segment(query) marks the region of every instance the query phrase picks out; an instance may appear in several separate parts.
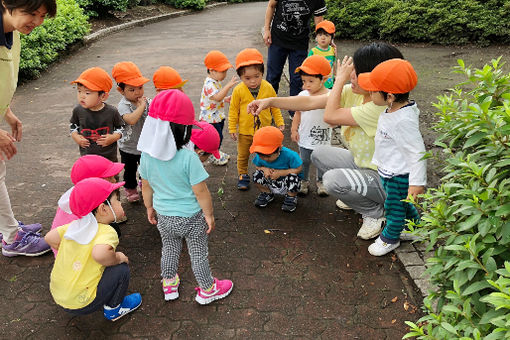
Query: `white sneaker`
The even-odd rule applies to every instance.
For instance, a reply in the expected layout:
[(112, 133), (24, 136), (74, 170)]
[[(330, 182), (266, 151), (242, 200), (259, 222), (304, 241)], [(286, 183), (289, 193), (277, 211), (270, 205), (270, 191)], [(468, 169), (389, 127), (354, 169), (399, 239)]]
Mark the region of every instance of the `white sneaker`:
[(301, 183), (300, 189), (298, 193), (303, 196), (308, 194), (309, 190), (309, 181), (304, 181), (304, 179)]
[(337, 205), (335, 206), (342, 210), (351, 210), (353, 209), (342, 201), (338, 199), (335, 204)]
[(220, 159), (216, 159), (212, 154), (209, 158), (209, 162), (214, 165), (221, 166), (226, 165), (228, 162), (231, 156), (221, 151), (219, 151), (220, 155)]
[(383, 229), (383, 225), (386, 219), (384, 217), (376, 219), (370, 217), (364, 216), (362, 225), (357, 234), (361, 239), (368, 240), (373, 238), (379, 235)]
[(317, 187), (317, 194), (320, 196), (328, 196), (329, 194), (321, 181), (317, 181), (316, 183)]
[(368, 247), (368, 251), (371, 255), (376, 256), (382, 256), (387, 254), (398, 247), (399, 247), (401, 241), (397, 241), (399, 242), (393, 244), (389, 244), (383, 241), (382, 241), (380, 237), (379, 237)]

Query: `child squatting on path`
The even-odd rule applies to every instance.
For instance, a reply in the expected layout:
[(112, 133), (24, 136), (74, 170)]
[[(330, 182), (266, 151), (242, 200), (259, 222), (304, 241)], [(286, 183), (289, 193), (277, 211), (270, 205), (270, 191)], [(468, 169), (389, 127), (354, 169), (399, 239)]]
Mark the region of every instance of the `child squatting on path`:
[(254, 134), (260, 127), (270, 126), (273, 120), (278, 128), (282, 131), (284, 130), (284, 121), (280, 109), (271, 107), (260, 112), (258, 116), (254, 116), (247, 111), (247, 107), (249, 103), (256, 99), (275, 97), (276, 93), (270, 83), (263, 79), (264, 69), (264, 63), (262, 54), (257, 50), (252, 48), (248, 48), (241, 51), (236, 58), (236, 70), (242, 81), (233, 90), (229, 111), (229, 132), (233, 140), (237, 142), (237, 157), (238, 181), (237, 188), (240, 190), (249, 190), (250, 178), (248, 174), (248, 166), (250, 154), (250, 147), (252, 143)]
[(327, 76), (324, 85), (327, 89), (331, 89), (334, 84), (334, 68), (335, 62), (337, 58), (337, 50), (333, 43), (335, 32), (335, 26), (333, 22), (325, 20), (317, 24), (315, 28), (315, 39), (318, 45), (310, 49), (308, 56), (317, 55), (322, 56), (326, 58), (330, 65), (330, 72)]
[(137, 148), (139, 137), (146, 118), (150, 102), (144, 95), (144, 84), (150, 81), (143, 76), (138, 67), (133, 62), (120, 62), (115, 64), (112, 71), (112, 75), (117, 84), (117, 90), (122, 96), (117, 106), (118, 111), (125, 123), (122, 138), (118, 141), (121, 158), (121, 162), (125, 164), (124, 173), (123, 177), (125, 182), (124, 188), (126, 197), (129, 202), (136, 202), (140, 199), (138, 191), (138, 183), (136, 175), (141, 153)]
[(421, 159), (425, 151), (423, 139), (419, 129), (419, 116), (420, 112), (415, 102), (409, 100), (409, 92), (417, 85), (417, 76), (412, 66), (408, 61), (401, 59), (391, 59), (377, 65), (370, 73), (363, 73), (358, 76), (358, 84), (364, 89), (371, 92), (371, 98), (376, 105), (387, 105), (388, 107), (379, 117), (375, 139), (375, 149), (372, 162), (377, 165), (387, 197), (384, 206), (387, 223), (381, 234), (368, 249), (369, 253), (375, 256), (385, 255), (400, 245), (400, 236), (406, 225), (406, 220), (420, 220), (417, 209), (410, 203), (402, 201), (409, 197), (424, 193), (427, 178), (426, 169), (426, 160)]
[(45, 237), (46, 242), (53, 248), (58, 250), (50, 279), (50, 291), (56, 303), (69, 313), (77, 315), (89, 314), (103, 307), (104, 316), (109, 320), (114, 321), (139, 307), (142, 301), (141, 295), (137, 293), (126, 295), (130, 278), (128, 259), (123, 253), (114, 251), (119, 242), (117, 234), (109, 224), (124, 214), (119, 198), (118, 190), (124, 183), (111, 183), (101, 178), (87, 178), (76, 184), (69, 195), (69, 203), (70, 209), (79, 219), (50, 231)]
[(178, 298), (179, 276), (177, 272), (183, 239), (186, 240), (193, 272), (198, 283), (196, 299), (199, 304), (208, 304), (229, 295), (233, 287), (232, 281), (213, 278), (210, 270), (208, 258), (208, 234), (215, 228), (212, 199), (205, 181), (209, 177), (196, 153), (184, 146), (190, 141), (192, 126), (196, 124), (192, 101), (180, 90), (167, 90), (159, 93), (151, 103), (148, 117), (143, 128), (138, 147), (142, 154), (139, 170), (143, 181), (142, 192), (149, 222), (157, 225), (162, 241), (161, 276), (165, 300), (173, 300)]
[[(331, 126), (323, 121), (324, 109), (317, 109), (306, 111), (295, 111), (291, 129), (291, 138), (294, 142), (298, 143), (300, 156), (303, 162), (303, 179), (299, 193), (302, 195), (308, 194), (309, 188), (309, 172), (311, 161), (311, 155), (315, 148), (321, 145), (331, 145)], [(328, 61), (322, 56), (318, 55), (313, 55), (305, 59), (301, 66), (294, 71), (301, 75), (303, 86), (303, 91), (297, 96), (318, 96), (329, 92), (324, 85), (328, 75), (330, 74), (331, 68)], [(328, 193), (322, 182), (323, 173), (317, 170), (316, 180), (317, 192), (318, 196), (327, 196)]]
[(250, 148), (250, 153), (256, 153), (253, 162), (257, 169), (253, 175), (253, 180), (261, 192), (254, 203), (257, 207), (262, 208), (266, 207), (274, 198), (274, 194), (281, 194), (285, 195), (284, 201), (281, 208), (287, 212), (293, 212), (297, 206), (297, 195), (300, 188), (302, 177), (302, 161), (298, 154), (294, 151), (282, 146), (284, 137), (282, 132), (278, 129), (271, 126), (261, 128), (256, 132), (253, 138), (253, 142)]
[(98, 67), (94, 67), (86, 70), (73, 82), (77, 84), (77, 93), (78, 105), (74, 108), (70, 122), (70, 135), (79, 147), (81, 156), (88, 154), (98, 154), (114, 162), (118, 162), (117, 151), (117, 142), (122, 136), (122, 131), (124, 123), (116, 108), (103, 102), (108, 98), (108, 96), (113, 84), (111, 78), (106, 71)]

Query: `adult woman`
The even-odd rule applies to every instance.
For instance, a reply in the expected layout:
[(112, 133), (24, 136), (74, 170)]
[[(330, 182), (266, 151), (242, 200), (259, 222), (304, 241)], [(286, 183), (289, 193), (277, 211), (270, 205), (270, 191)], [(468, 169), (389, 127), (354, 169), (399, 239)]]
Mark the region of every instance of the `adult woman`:
[(0, 129), (0, 232), (3, 236), (2, 249), (2, 254), (6, 256), (15, 256), (20, 255), (35, 256), (40, 255), (50, 250), (50, 248), (41, 236), (37, 233), (41, 228), (41, 224), (25, 225), (21, 224), (14, 218), (5, 182), (6, 166), (4, 161), (13, 157), (17, 151), (14, 142), (22, 140), (22, 123), (13, 113), (9, 106), (17, 85), (20, 54), (20, 38), (19, 33), (28, 34), (36, 27), (42, 24), (47, 15), (52, 16), (56, 15), (56, 0), (1, 0), (0, 5), (1, 12), (0, 29), (0, 118), (4, 118), (11, 129), (11, 133)]
[[(338, 198), (337, 205), (342, 208), (351, 208), (362, 215), (363, 223), (358, 233), (359, 238), (368, 239), (375, 237), (381, 232), (384, 220), (384, 208), (385, 194), (383, 190), (381, 181), (377, 173), (377, 168), (371, 161), (374, 150), (374, 139), (378, 118), (386, 107), (374, 105), (368, 92), (358, 86), (357, 77), (360, 73), (369, 72), (378, 64), (386, 60), (396, 58), (404, 58), (399, 50), (387, 43), (372, 43), (358, 49), (354, 54), (353, 58), (345, 58), (338, 65), (335, 84), (329, 95), (305, 97), (269, 98), (251, 103), (248, 108), (254, 114), (265, 108), (273, 106), (289, 110), (297, 110), (304, 111), (321, 108), (325, 108), (324, 119), (329, 124), (342, 126), (341, 131), (342, 140), (347, 149), (325, 146), (318, 147), (312, 154), (311, 158), (313, 163), (323, 175), (323, 183), (329, 193)], [(343, 85), (350, 79), (350, 85)]]

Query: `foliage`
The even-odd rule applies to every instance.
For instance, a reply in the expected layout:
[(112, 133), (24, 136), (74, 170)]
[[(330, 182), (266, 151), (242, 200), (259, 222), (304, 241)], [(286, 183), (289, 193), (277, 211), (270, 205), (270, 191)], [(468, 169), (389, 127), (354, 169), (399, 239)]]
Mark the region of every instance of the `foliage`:
[(474, 43), (484, 45), (491, 43), (510, 43), (510, 1), (504, 0), (359, 0), (327, 0), (328, 6), (328, 18), (336, 24), (337, 30), (337, 36), (343, 39), (360, 39), (364, 40), (381, 39), (389, 41), (412, 42), (429, 42), (443, 44), (459, 44)]
[(58, 58), (58, 52), (66, 49), (67, 46), (76, 41), (81, 39), (89, 30), (89, 25), (87, 22), (87, 18), (83, 13), (82, 9), (78, 6), (74, 0), (57, 0), (57, 14), (55, 18), (46, 19), (42, 25), (34, 29), (30, 35), (21, 35), (21, 45), (20, 78), (25, 79), (37, 77), (43, 69)]
[(197, 10), (201, 10), (206, 7), (207, 1), (205, 0), (164, 0), (164, 3), (174, 6), (177, 8), (189, 8)]
[(109, 12), (114, 10), (121, 11), (125, 11), (129, 8), (136, 6), (140, 3), (140, 0), (76, 0), (79, 5), (84, 9), (86, 14), (91, 17), (95, 17), (99, 16), (101, 17), (108, 16)]
[(439, 121), (434, 127), (440, 134), (436, 142), (446, 157), (442, 183), (439, 188), (429, 190), (420, 204), (425, 214), (415, 232), (430, 241), (429, 250), (435, 248), (435, 255), (427, 261), (427, 273), (437, 290), (429, 295), (424, 302), (428, 314), (421, 318), (418, 325), (408, 322), (412, 329), (406, 336), (421, 339), (502, 339), (510, 337), (510, 265), (504, 262), (510, 259), (510, 74), (502, 73), (501, 57), (480, 69), (472, 69), (459, 60), (457, 71), (466, 75), (467, 81), (455, 87), (451, 94), (439, 96), (435, 106), (438, 110)]

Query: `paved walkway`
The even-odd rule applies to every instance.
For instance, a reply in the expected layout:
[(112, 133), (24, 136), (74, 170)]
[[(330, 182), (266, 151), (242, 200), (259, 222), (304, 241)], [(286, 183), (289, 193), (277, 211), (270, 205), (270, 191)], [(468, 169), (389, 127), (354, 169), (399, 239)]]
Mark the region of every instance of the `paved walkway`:
[[(147, 339), (228, 338), (261, 339), (315, 338), (324, 339), (399, 339), (405, 332), (404, 320), (417, 320), (414, 305), (419, 304), (420, 293), (414, 290), (411, 280), (399, 262), (392, 255), (376, 259), (367, 253), (369, 243), (356, 238), (360, 216), (334, 209), (334, 198), (320, 198), (313, 194), (299, 201), (295, 214), (285, 214), (280, 209), (280, 199), (262, 211), (252, 205), (256, 191), (240, 192), (235, 189), (236, 179), (235, 157), (226, 167), (206, 167), (211, 175), (208, 184), (214, 199), (217, 230), (210, 236), (210, 261), (215, 276), (234, 280), (234, 292), (226, 299), (203, 307), (194, 302), (195, 281), (190, 268), (188, 255), (184, 253), (181, 259), (181, 297), (175, 302), (164, 302), (160, 284), (160, 238), (157, 229), (146, 221), (145, 210), (141, 204), (124, 204), (129, 220), (124, 226), (119, 248), (129, 256), (132, 275), (130, 290), (142, 293), (143, 303), (138, 311), (114, 323), (105, 320), (99, 312), (85, 317), (70, 317), (52, 302), (48, 286), (53, 257), (49, 255), (36, 258), (0, 258), (0, 317), (1, 337), (6, 339), (93, 338), (113, 337), (117, 339), (140, 338)], [(41, 221), (45, 232), (49, 229), (59, 196), (70, 187), (69, 171), (78, 154), (77, 147), (68, 136), (68, 123), (72, 109), (76, 102), (74, 89), (69, 83), (88, 67), (100, 66), (110, 71), (115, 62), (129, 60), (134, 61), (148, 78), (161, 65), (172, 65), (189, 81), (185, 88), (197, 107), (205, 71), (202, 59), (210, 49), (221, 49), (233, 63), (237, 52), (246, 47), (255, 47), (266, 52), (259, 35), (265, 12), (265, 3), (249, 3), (218, 8), (118, 33), (87, 46), (53, 67), (39, 79), (18, 88), (12, 109), (24, 121), (24, 140), (19, 146), (19, 154), (8, 163), (8, 185), (15, 215), (26, 223)], [(235, 144), (227, 137), (224, 144), (227, 152), (235, 155)], [(121, 96), (114, 91), (107, 102), (116, 105)], [(146, 88), (147, 96), (154, 96), (154, 91), (150, 82)], [(216, 194), (221, 187), (224, 193), (221, 197)], [(275, 230), (268, 234), (263, 229)]]

